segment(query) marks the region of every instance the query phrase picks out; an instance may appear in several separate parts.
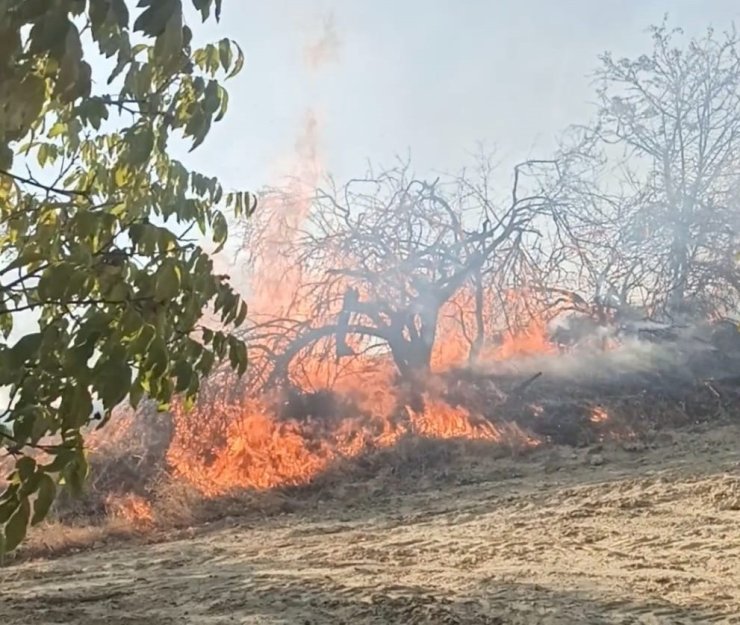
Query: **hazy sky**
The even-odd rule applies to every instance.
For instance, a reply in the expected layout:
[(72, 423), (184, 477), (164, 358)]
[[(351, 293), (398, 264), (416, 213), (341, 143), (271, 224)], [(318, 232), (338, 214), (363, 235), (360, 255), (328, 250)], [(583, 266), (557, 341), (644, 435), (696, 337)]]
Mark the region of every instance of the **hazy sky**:
[[(362, 173), (366, 160), (389, 162), (395, 154), (411, 151), (417, 171), (459, 168), (480, 141), (494, 148), (506, 162), (548, 149), (555, 134), (567, 124), (589, 119), (591, 91), (587, 74), (595, 67), (597, 54), (610, 49), (616, 56), (640, 54), (651, 46), (645, 28), (669, 13), (672, 22), (697, 35), (710, 24), (721, 31), (740, 15), (738, 0), (349, 0), (225, 0), (222, 24), (207, 26), (204, 37), (231, 36), (242, 45), (248, 61), (242, 74), (230, 82), (231, 103), (229, 113), (190, 161), (194, 166), (221, 176), (227, 186), (254, 189), (274, 179), (292, 153), (309, 109), (317, 113), (319, 145), (327, 169), (341, 177)], [(312, 72), (307, 61), (306, 47), (320, 40), (331, 15), (337, 40), (335, 55)]]

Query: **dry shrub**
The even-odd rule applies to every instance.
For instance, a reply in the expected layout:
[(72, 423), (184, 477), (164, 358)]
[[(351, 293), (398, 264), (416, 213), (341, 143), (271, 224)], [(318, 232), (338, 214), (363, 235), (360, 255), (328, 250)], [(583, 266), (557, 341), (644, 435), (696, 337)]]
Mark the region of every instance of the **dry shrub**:
[(100, 546), (113, 541), (132, 539), (141, 533), (126, 520), (112, 517), (107, 519), (101, 524), (72, 525), (56, 521), (48, 521), (30, 530), (26, 540), (17, 552), (14, 552), (15, 557), (24, 558), (49, 557), (62, 555)]
[(143, 501), (149, 502), (152, 497), (152, 488), (166, 471), (165, 457), (171, 435), (171, 418), (165, 413), (157, 413), (150, 405), (137, 412), (119, 411), (107, 426), (90, 434), (87, 442), (89, 449), (90, 475), (82, 497), (74, 497), (63, 490), (55, 503), (53, 514), (55, 520), (73, 523), (80, 520), (100, 522), (109, 517), (131, 517), (136, 508), (143, 509)]
[[(427, 401), (421, 392), (409, 393), (394, 404), (392, 420), (404, 433), (390, 445), (374, 443), (372, 434), (362, 452), (352, 458), (341, 454), (307, 484), (261, 490), (238, 487), (218, 496), (207, 497), (188, 481), (168, 470), (167, 452), (174, 435), (171, 418), (148, 408), (136, 414), (126, 413), (117, 416), (107, 427), (91, 436), (91, 476), (84, 496), (77, 500), (63, 493), (56, 504), (51, 522), (35, 529), (21, 553), (47, 555), (97, 545), (112, 539), (145, 536), (150, 540), (170, 538), (175, 531), (231, 517), (262, 517), (285, 513), (319, 511), (328, 500), (348, 509), (361, 505), (365, 497), (384, 497), (447, 483), (465, 483), (471, 480), (491, 479), (515, 469), (515, 459), (546, 443), (584, 445), (611, 438), (639, 437), (644, 431), (692, 423), (696, 420), (715, 420), (722, 405), (736, 415), (740, 386), (715, 382), (693, 386), (632, 379), (605, 382), (567, 383), (544, 374), (522, 392), (522, 374), (510, 377), (454, 372), (428, 389), (433, 397)], [(292, 397), (280, 406), (279, 419), (298, 423), (308, 442), (335, 440), (337, 429), (346, 424), (347, 414), (356, 417), (358, 427), (366, 427), (368, 418), (356, 407), (350, 407), (325, 392)], [(436, 432), (411, 428), (408, 421), (415, 411), (433, 410), (437, 401), (445, 408), (468, 414), (477, 431), (492, 434), (477, 440), (453, 428)], [(200, 421), (194, 421), (193, 430), (204, 450), (218, 443), (203, 435)], [(225, 429), (215, 413), (218, 432)], [(211, 417), (206, 410), (199, 417)]]

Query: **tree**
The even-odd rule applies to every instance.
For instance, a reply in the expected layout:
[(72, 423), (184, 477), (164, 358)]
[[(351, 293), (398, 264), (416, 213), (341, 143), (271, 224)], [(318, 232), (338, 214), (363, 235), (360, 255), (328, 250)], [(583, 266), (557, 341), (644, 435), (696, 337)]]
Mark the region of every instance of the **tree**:
[[(0, 551), (12, 550), (22, 541), (28, 525), (45, 518), (60, 482), (78, 491), (87, 473), (82, 427), (87, 423), (94, 399), (101, 401), (106, 415), (126, 398), (135, 407), (144, 395), (165, 406), (180, 392), (190, 401), (217, 360), (226, 359), (240, 373), (246, 369), (246, 347), (228, 329), (243, 323), (248, 309), (224, 276), (214, 274), (212, 262), (191, 231), (210, 235), (218, 248), (224, 245), (228, 231), (223, 207), (242, 213), (252, 210), (248, 193), (225, 193), (217, 179), (189, 170), (171, 155), (171, 141), (183, 137), (197, 147), (227, 110), (227, 93), (215, 77), (236, 75), (244, 60), (238, 46), (227, 39), (195, 50), (181, 0), (140, 0), (134, 8), (123, 0), (1, 0), (0, 5), (0, 258), (0, 386), (9, 391), (10, 401), (0, 416), (0, 450), (15, 457), (15, 468), (0, 499)], [(201, 19), (220, 18), (221, 0), (192, 0)], [(199, 326), (205, 310), (220, 314), (220, 330)], [(18, 320), (37, 326), (19, 335)]]
[[(525, 192), (523, 181), (538, 167), (551, 168), (553, 163), (529, 161), (516, 166), (511, 197), (497, 201), (482, 163), (480, 172), (431, 181), (414, 178), (407, 164), (352, 180), (346, 184), (318, 190), (307, 217), (283, 252), (300, 271), (294, 282), (282, 281), (281, 290), (293, 292), (293, 303), (274, 314), (252, 319), (246, 337), (261, 355), (255, 356), (251, 373), (259, 386), (308, 386), (306, 371), (313, 378), (321, 366), (320, 384), (332, 384), (331, 375), (343, 372), (339, 363), (372, 351), (389, 354), (401, 378), (413, 378), (428, 373), (441, 328), (451, 316), (458, 343), (466, 343), (472, 360), (490, 335), (491, 309), (507, 306), (496, 297), (508, 287), (523, 287), (521, 250), (530, 238), (537, 238), (538, 221), (549, 220), (558, 187)], [(277, 191), (260, 203), (264, 207), (292, 201), (290, 191)], [(272, 217), (264, 209), (255, 226)], [(251, 251), (257, 248), (248, 238), (246, 248)]]
[(634, 59), (616, 59), (610, 54), (603, 54), (598, 74), (599, 119), (595, 132), (608, 151), (621, 150), (624, 157), (620, 186), (637, 198), (628, 220), (621, 219), (625, 246), (638, 251), (643, 258), (650, 258), (651, 293), (661, 295), (654, 307), (670, 314), (707, 312), (706, 308), (733, 307), (739, 293), (732, 282), (740, 219), (736, 204), (740, 180), (737, 175), (740, 140), (740, 42), (735, 30), (719, 35), (711, 31), (679, 48), (675, 41), (682, 31), (663, 25), (651, 28), (653, 50)]

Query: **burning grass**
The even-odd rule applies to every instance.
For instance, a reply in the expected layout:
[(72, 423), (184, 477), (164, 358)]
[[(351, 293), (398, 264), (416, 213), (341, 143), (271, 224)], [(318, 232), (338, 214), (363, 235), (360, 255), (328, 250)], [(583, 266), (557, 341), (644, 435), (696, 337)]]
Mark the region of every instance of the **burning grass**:
[(588, 367), (589, 374), (567, 367), (568, 360), (559, 355), (505, 362), (487, 369), (455, 368), (412, 382), (399, 383), (384, 373), (368, 374), (363, 384), (318, 391), (294, 391), (238, 401), (207, 401), (189, 411), (177, 407), (171, 414), (147, 410), (118, 414), (109, 427), (93, 434), (90, 439), (91, 476), (85, 496), (76, 500), (63, 495), (57, 503), (53, 522), (34, 531), (24, 553), (49, 555), (121, 538), (144, 537), (150, 541), (172, 530), (189, 528), (227, 517), (259, 517), (309, 509), (328, 498), (352, 501), (349, 491), (374, 492), (389, 486), (400, 488), (426, 480), (463, 479), (469, 467), (505, 456), (515, 458), (552, 445), (588, 446), (611, 441), (638, 441), (666, 428), (723, 420), (736, 415), (740, 401), (740, 377), (712, 378), (703, 367), (678, 366), (675, 356), (663, 367), (641, 359), (643, 368), (625, 368), (624, 354), (614, 353), (599, 358), (600, 368)]
[[(303, 189), (267, 197), (253, 234), (258, 275), (281, 275), (281, 280), (251, 280), (253, 318), (245, 339), (254, 349), (247, 381), (216, 375), (204, 384), (199, 404), (189, 411), (177, 405), (166, 415), (149, 410), (118, 415), (108, 427), (90, 437), (91, 478), (85, 496), (75, 500), (63, 495), (55, 505), (54, 522), (76, 530), (63, 533), (53, 524), (33, 536), (54, 532), (60, 543), (79, 545), (89, 525), (91, 543), (109, 536), (156, 536), (159, 531), (193, 526), (227, 516), (292, 512), (323, 497), (343, 497), (347, 484), (410, 481), (461, 470), (462, 464), (503, 455), (518, 457), (549, 445), (583, 446), (610, 440), (633, 439), (653, 429), (724, 417), (740, 397), (740, 383), (707, 382), (707, 363), (693, 363), (684, 355), (646, 347), (563, 354), (549, 339), (548, 324), (559, 310), (532, 290), (511, 289), (506, 280), (482, 286), (483, 273), (495, 275), (496, 260), (515, 262), (506, 241), (519, 226), (538, 220), (542, 206), (515, 199), (504, 220), (494, 219), (469, 241), (459, 240), (461, 229), (434, 187), (401, 176), (380, 179), (396, 202), (401, 188), (406, 213), (390, 210), (372, 194), (354, 196), (371, 212), (345, 231), (346, 220), (311, 212), (310, 202), (302, 202)], [(327, 239), (300, 235), (312, 213)], [(394, 241), (405, 220), (417, 224), (420, 236)], [(357, 277), (357, 266), (373, 265), (370, 274)], [(51, 540), (48, 549), (63, 549)]]

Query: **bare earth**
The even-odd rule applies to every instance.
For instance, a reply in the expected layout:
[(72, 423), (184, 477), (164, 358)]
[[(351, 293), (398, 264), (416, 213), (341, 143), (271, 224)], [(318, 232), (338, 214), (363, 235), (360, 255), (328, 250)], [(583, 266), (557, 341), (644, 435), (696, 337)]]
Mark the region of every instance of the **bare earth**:
[[(522, 459), (502, 459), (474, 464), (466, 474), (456, 468), (453, 480), (448, 473), (394, 484), (378, 476), (376, 485), (359, 484), (309, 511), (193, 533), (190, 537), (159, 544), (110, 547), (49, 561), (26, 562), (0, 570), (0, 622), (7, 624), (98, 623), (109, 625), (196, 623), (406, 624), (740, 623), (740, 427), (727, 427), (704, 432), (684, 432), (662, 437), (649, 449), (560, 450), (539, 452)], [(367, 493), (368, 501), (362, 502), (357, 492)]]

